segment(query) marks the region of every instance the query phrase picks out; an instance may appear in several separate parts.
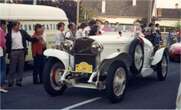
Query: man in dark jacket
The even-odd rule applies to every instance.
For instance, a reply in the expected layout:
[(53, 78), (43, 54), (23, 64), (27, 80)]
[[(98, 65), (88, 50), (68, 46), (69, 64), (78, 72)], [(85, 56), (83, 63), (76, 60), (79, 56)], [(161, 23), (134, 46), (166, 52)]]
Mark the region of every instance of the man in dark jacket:
[(25, 56), (27, 51), (27, 46), (26, 41), (36, 41), (36, 39), (31, 38), (29, 34), (23, 30), (20, 29), (20, 23), (19, 21), (15, 21), (13, 22), (12, 23), (12, 27), (11, 31), (9, 31), (6, 37), (7, 39), (6, 43), (7, 51), (10, 61), (9, 68), (8, 79), (9, 87), (13, 86), (16, 80), (16, 85), (21, 87), (22, 86), (22, 82), (24, 69)]

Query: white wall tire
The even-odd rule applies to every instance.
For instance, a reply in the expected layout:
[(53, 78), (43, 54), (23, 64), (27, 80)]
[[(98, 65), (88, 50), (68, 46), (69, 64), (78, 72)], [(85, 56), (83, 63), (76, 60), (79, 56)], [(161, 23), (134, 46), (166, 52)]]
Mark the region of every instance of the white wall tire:
[(120, 63), (115, 63), (112, 65), (111, 66), (108, 71), (108, 73), (106, 81), (106, 89), (109, 100), (113, 103), (115, 103), (121, 101), (123, 98), (125, 93), (127, 81), (127, 70), (124, 63), (122, 62), (118, 62)]
[(54, 96), (60, 95), (65, 91), (66, 87), (67, 86), (63, 84), (58, 81), (59, 80), (59, 76), (60, 78), (62, 73), (63, 75), (63, 71), (62, 71), (64, 68), (64, 66), (57, 60), (53, 58), (49, 58), (45, 66), (43, 74), (43, 84), (46, 91), (49, 95)]

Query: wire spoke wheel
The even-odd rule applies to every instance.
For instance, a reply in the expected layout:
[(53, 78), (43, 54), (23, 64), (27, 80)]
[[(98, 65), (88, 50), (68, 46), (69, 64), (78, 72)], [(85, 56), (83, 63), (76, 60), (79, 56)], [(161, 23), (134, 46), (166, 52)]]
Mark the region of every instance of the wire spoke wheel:
[(113, 89), (116, 96), (118, 96), (122, 95), (126, 86), (126, 74), (125, 70), (121, 67), (117, 69), (115, 75), (113, 82)]
[(50, 82), (52, 87), (56, 90), (60, 90), (62, 87), (62, 85), (60, 81), (59, 80), (63, 74), (64, 71), (60, 69), (62, 68), (55, 67), (57, 66), (55, 65), (54, 65), (51, 70), (50, 77)]

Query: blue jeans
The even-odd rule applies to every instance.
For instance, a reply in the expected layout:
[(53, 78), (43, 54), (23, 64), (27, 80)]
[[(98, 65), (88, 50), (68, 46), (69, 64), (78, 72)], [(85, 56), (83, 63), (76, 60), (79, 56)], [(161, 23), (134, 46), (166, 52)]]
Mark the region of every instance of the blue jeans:
[(5, 84), (6, 82), (5, 83), (6, 79), (6, 67), (5, 58), (6, 57), (2, 56), (0, 58), (0, 65), (1, 63), (0, 68), (0, 84), (1, 86)]
[(33, 57), (34, 61), (33, 77), (33, 82), (37, 82), (38, 81), (42, 82), (42, 76), (43, 72), (42, 74), (44, 68), (45, 60), (46, 62), (46, 57), (43, 55), (37, 55)]

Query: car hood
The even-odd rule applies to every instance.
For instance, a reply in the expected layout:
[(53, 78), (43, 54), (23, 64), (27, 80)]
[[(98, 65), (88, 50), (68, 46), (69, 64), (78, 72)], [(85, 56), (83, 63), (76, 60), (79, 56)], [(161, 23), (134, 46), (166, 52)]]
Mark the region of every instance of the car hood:
[(117, 33), (119, 32), (106, 32), (100, 35), (92, 36), (89, 37), (91, 38), (97, 41), (98, 41), (103, 44), (108, 44), (112, 43), (110, 44), (119, 43), (124, 43), (122, 44), (126, 43), (127, 44), (132, 42), (130, 41), (133, 41), (135, 37), (133, 37), (133, 33), (126, 33), (126, 32), (121, 34), (123, 35), (121, 36)]

